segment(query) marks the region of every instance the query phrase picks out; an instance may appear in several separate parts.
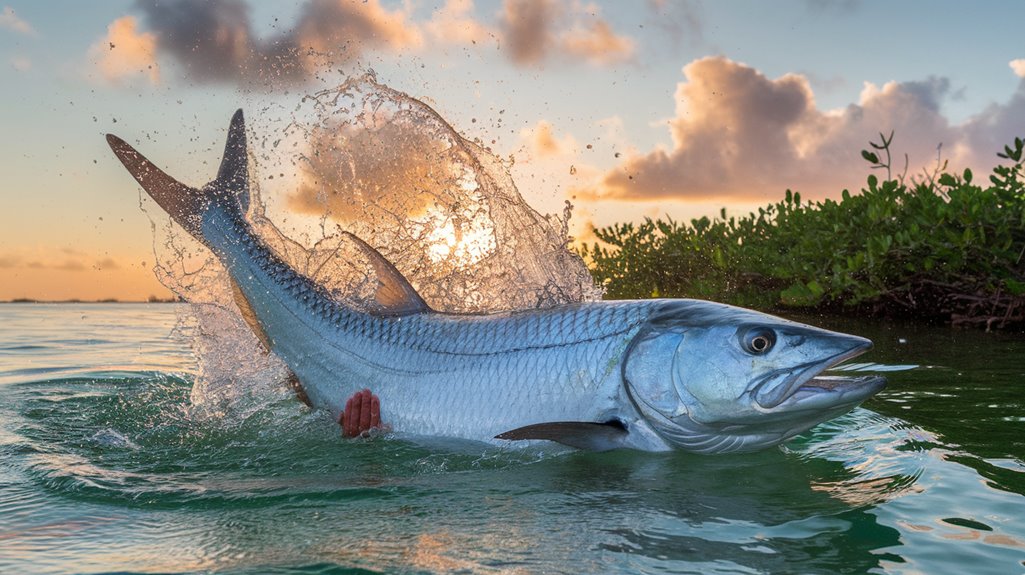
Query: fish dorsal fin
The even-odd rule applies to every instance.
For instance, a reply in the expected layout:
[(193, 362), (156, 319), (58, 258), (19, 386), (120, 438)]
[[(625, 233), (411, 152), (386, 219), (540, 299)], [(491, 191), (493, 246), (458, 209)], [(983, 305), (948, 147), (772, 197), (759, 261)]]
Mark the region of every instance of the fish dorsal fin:
[(628, 434), (622, 423), (618, 421), (611, 421), (606, 423), (584, 422), (549, 422), (525, 426), (497, 435), (496, 439), (517, 440), (545, 440), (554, 441), (575, 448), (590, 451), (606, 451), (623, 447)]
[(235, 302), (241, 313), (242, 318), (251, 329), (261, 343), (266, 352), (271, 351), (271, 344), (268, 336), (259, 322), (253, 309), (250, 303), (235, 280), (231, 277), (230, 282)]
[(224, 192), (235, 196), (244, 214), (249, 208), (249, 189), (247, 144), (243, 112), (240, 108), (234, 114), (230, 123), (224, 153), (215, 182)]
[(385, 258), (375, 249), (357, 236), (348, 232), (342, 232), (345, 236), (356, 244), (367, 256), (374, 268), (379, 284), (375, 294), (375, 307), (374, 314), (386, 316), (399, 316), (430, 312), (433, 311), (401, 273)]

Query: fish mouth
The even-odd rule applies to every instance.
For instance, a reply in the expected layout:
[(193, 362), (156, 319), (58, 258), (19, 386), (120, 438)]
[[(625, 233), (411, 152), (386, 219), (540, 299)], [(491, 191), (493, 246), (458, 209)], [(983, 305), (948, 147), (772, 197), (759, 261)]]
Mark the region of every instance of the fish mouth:
[(850, 336), (845, 338), (846, 348), (821, 360), (771, 372), (752, 390), (752, 396), (757, 406), (766, 411), (782, 408), (787, 410), (802, 409), (817, 409), (844, 404), (859, 403), (885, 387), (885, 378), (878, 376), (849, 377), (845, 376), (822, 376), (823, 372), (872, 348), (872, 342), (866, 339)]

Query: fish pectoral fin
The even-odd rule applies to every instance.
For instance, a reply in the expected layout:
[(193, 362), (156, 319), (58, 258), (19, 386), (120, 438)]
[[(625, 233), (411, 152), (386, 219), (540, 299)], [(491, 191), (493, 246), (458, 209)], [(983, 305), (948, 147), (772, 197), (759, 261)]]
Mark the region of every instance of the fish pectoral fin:
[(399, 316), (431, 312), (433, 311), (398, 269), (375, 249), (360, 238), (348, 232), (342, 234), (357, 245), (368, 258), (373, 267), (379, 283), (378, 288), (375, 294), (376, 315), (389, 316)]
[(496, 439), (515, 440), (549, 440), (582, 450), (595, 451), (606, 451), (624, 447), (628, 432), (621, 422), (614, 420), (606, 423), (584, 422), (549, 422), (525, 426), (496, 435)]

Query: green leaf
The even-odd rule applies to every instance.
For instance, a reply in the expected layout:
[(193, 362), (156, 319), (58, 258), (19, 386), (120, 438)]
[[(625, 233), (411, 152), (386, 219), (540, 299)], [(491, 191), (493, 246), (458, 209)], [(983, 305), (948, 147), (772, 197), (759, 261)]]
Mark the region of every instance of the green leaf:
[(867, 150), (862, 150), (861, 153), (862, 157), (867, 161), (873, 164), (878, 164), (879, 162), (878, 156), (874, 153)]
[(1004, 286), (1008, 291), (1011, 295), (1018, 296), (1025, 294), (1025, 283), (1020, 282), (1011, 278), (1007, 278), (1003, 280)]
[(972, 176), (973, 176), (972, 172), (969, 168), (965, 168), (964, 172), (963, 173), (963, 178), (965, 182), (970, 184), (972, 180)]
[(956, 185), (956, 180), (951, 174), (947, 173), (942, 173), (938, 179), (938, 184), (945, 186), (952, 187)]
[(779, 293), (783, 304), (788, 306), (799, 307), (809, 307), (818, 304), (824, 291), (820, 285), (816, 282), (812, 282), (817, 289), (818, 293), (809, 286), (799, 281)]

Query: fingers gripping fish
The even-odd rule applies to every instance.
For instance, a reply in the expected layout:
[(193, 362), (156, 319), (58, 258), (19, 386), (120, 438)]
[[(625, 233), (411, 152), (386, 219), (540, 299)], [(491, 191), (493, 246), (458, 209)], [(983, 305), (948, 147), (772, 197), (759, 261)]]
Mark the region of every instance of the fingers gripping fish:
[(682, 450), (705, 453), (753, 451), (776, 445), (824, 421), (845, 413), (881, 389), (886, 382), (880, 377), (828, 377), (821, 372), (872, 347), (870, 340), (820, 329), (749, 310), (700, 300), (670, 299), (581, 303), (553, 308), (481, 315), (434, 312), (396, 268), (362, 239), (349, 236), (371, 260), (380, 284), (370, 312), (357, 311), (333, 299), (324, 288), (290, 267), (265, 244), (244, 217), (249, 203), (248, 157), (243, 113), (240, 109), (231, 120), (223, 159), (215, 179), (201, 188), (188, 187), (166, 174), (119, 137), (106, 136), (115, 154), (156, 203), (219, 258), (230, 276), (240, 309), (263, 343), (289, 366), (309, 404), (339, 417), (349, 396), (368, 386), (388, 409), (388, 420), (395, 433), (456, 437), (490, 441), (550, 440), (581, 449), (604, 450), (623, 447), (649, 451)]

